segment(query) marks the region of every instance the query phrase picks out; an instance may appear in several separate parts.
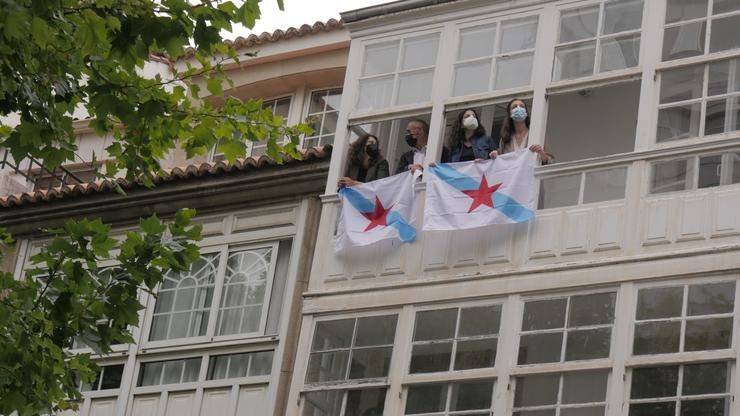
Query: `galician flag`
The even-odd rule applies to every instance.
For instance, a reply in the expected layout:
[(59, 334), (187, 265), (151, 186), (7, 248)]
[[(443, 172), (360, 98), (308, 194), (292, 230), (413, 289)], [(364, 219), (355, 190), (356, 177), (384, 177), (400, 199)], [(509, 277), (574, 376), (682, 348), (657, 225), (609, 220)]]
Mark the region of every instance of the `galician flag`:
[(504, 154), (493, 160), (438, 164), (426, 170), (431, 174), (427, 180), (423, 230), (427, 231), (467, 229), (494, 224), (501, 224), (525, 222), (534, 218), (535, 203), (534, 180), (534, 170), (537, 155), (525, 148), (516, 152)]
[(342, 199), (342, 209), (335, 246), (335, 251), (339, 252), (350, 246), (364, 246), (386, 239), (398, 239), (404, 242), (411, 242), (416, 238), (415, 219), (415, 202), (413, 186), (415, 179), (415, 175), (409, 171), (389, 177), (355, 186), (342, 188), (339, 193)]

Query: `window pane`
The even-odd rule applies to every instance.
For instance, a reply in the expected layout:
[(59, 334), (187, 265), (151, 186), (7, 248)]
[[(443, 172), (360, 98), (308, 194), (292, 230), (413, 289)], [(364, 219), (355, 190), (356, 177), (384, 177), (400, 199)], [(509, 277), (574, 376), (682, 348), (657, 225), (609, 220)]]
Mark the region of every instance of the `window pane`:
[(691, 179), (687, 176), (688, 160), (675, 160), (673, 161), (653, 163), (652, 170), (652, 177), (650, 191), (652, 194), (690, 189), (691, 187), (687, 179)]
[(590, 325), (607, 324), (613, 323), (614, 317), (614, 308), (616, 293), (602, 293), (598, 294), (575, 296), (571, 297), (571, 301), (568, 324), (569, 327), (574, 327)]
[(561, 359), (561, 355), (563, 332), (552, 333), (523, 335), (520, 338), (520, 342), (518, 358), (518, 364), (531, 364), (553, 362), (559, 362)]
[(614, 169), (590, 172), (586, 172), (585, 177), (584, 193), (583, 198), (583, 203), (592, 203), (620, 199), (624, 199), (627, 173), (627, 167), (623, 167)]
[(304, 416), (334, 416), (340, 414), (344, 393), (345, 391), (335, 390), (333, 391), (319, 391), (307, 392), (304, 394), (305, 402), (302, 414)]
[[(728, 113), (727, 111), (728, 101), (731, 106), (735, 98), (731, 98), (728, 100), (724, 99), (709, 101), (708, 100), (706, 105), (705, 128), (704, 135), (711, 135), (725, 132), (726, 122), (725, 118)], [(729, 115), (732, 113), (732, 108), (730, 107)]]
[(567, 302), (567, 298), (558, 299), (531, 301), (525, 303), (523, 315), (522, 331), (560, 328), (564, 328), (566, 306)]
[(407, 396), (405, 413), (408, 415), (413, 414), (436, 412), (445, 411), (447, 394), (447, 385), (439, 384), (431, 384), (429, 385), (419, 385), (409, 387)]
[(435, 34), (431, 36), (427, 36), (405, 39), (401, 70), (405, 70), (424, 67), (435, 66), (438, 47), (439, 36)]
[(499, 53), (505, 53), (534, 48), (536, 39), (538, 23), (538, 18), (531, 18), (504, 22), (502, 25), (501, 42)]
[[(733, 173), (732, 171), (732, 178), (731, 183), (733, 184), (740, 183), (740, 153), (733, 153), (729, 155), (731, 155)], [(740, 121), (740, 114), (738, 114), (738, 118)]]
[(441, 371), (448, 371), (450, 368), (450, 363), (452, 348), (452, 342), (447, 342), (443, 343), (427, 344), (413, 346), (410, 368), (410, 373), (421, 373)]
[(735, 282), (728, 282), (694, 285), (689, 286), (687, 313), (689, 316), (725, 313), (732, 313), (734, 309)]
[(227, 356), (225, 357), (230, 358), (229, 370), (228, 373), (228, 378), (232, 378), (243, 377), (247, 376), (249, 368), (249, 361), (250, 359), (249, 354), (233, 354), (235, 355)]
[(704, 65), (697, 65), (665, 71), (661, 73), (661, 82), (660, 103), (666, 103), (687, 100), (702, 97), (702, 87), (704, 72)]
[(458, 333), (459, 337), (482, 335), (493, 335), (498, 333), (500, 324), (501, 312), (501, 305), (492, 305), (494, 306), (473, 307), (461, 309), (460, 326)]
[(251, 353), (251, 360), (249, 368), (249, 376), (254, 376), (265, 375), (270, 374), (271, 370), (274, 352), (272, 351), (264, 351), (262, 352)]
[(458, 65), (455, 69), (455, 79), (453, 89), (453, 94), (457, 96), (481, 92), (488, 91), (489, 87), (489, 82), (491, 74), (491, 64), (490, 60), (486, 60)]
[(541, 375), (521, 377), (516, 377), (516, 388), (514, 402), (514, 407), (536, 406), (556, 404), (559, 387), (559, 375), (549, 375)]
[(347, 393), (347, 401), (344, 416), (381, 416), (383, 413), (386, 393), (386, 388), (371, 388), (373, 389), (351, 390)]
[(687, 20), (703, 17), (707, 15), (708, 4), (708, 0), (667, 0), (666, 11), (666, 23), (670, 23)]
[(588, 8), (582, 8), (564, 11), (561, 13), (559, 39), (557, 43), (562, 43), (595, 37), (598, 24), (599, 7), (590, 7)]
[(115, 389), (120, 387), (124, 367), (124, 363), (119, 365), (115, 365), (107, 366), (101, 368), (102, 372), (102, 378), (100, 386), (100, 390), (109, 389)]
[(358, 318), (357, 328), (357, 332), (354, 345), (359, 346), (384, 345), (393, 344), (395, 336), (397, 318), (394, 314), (388, 316), (366, 317)]
[(663, 142), (684, 139), (699, 136), (700, 103), (693, 103), (670, 108), (660, 109), (658, 117), (658, 123), (657, 142)]
[(139, 378), (138, 386), (148, 386), (157, 385), (161, 384), (161, 375), (164, 362), (151, 362), (149, 363), (143, 363), (141, 366)]
[(512, 88), (529, 85), (531, 81), (531, 73), (533, 58), (533, 54), (525, 54), (506, 58), (502, 57), (497, 59), (496, 65), (495, 84), (495, 89), (499, 90), (503, 89)]
[(392, 352), (392, 347), (383, 347), (379, 348), (354, 349), (352, 352), (352, 361), (350, 369), (349, 379), (374, 378), (387, 376)]
[(563, 376), (563, 389), (561, 402), (565, 404), (572, 404), (596, 402), (602, 402), (606, 400), (608, 371), (591, 371), (587, 372), (581, 372), (565, 373)]
[(413, 341), (445, 339), (450, 339), (454, 338), (457, 319), (457, 308), (449, 309), (417, 312), (414, 336)]
[(555, 57), (554, 80), (562, 80), (592, 75), (594, 70), (595, 52), (596, 42), (588, 42), (571, 46), (557, 48)]
[(666, 397), (675, 396), (677, 392), (678, 378), (678, 366), (666, 366), (664, 367), (657, 367), (635, 368), (632, 372), (632, 380), (630, 397), (633, 399)]
[(693, 395), (719, 393), (727, 392), (729, 388), (729, 381), (727, 377), (728, 364), (724, 362), (718, 363), (709, 363), (685, 365), (684, 367), (682, 395)]
[(740, 15), (734, 15), (722, 18), (714, 19), (712, 21), (710, 44), (710, 52), (715, 52), (738, 48), (740, 48)]
[(690, 351), (725, 349), (730, 348), (733, 328), (732, 318), (722, 318), (690, 320), (686, 321), (686, 330), (684, 351)]
[(393, 81), (393, 76), (388, 76), (372, 79), (360, 80), (357, 107), (359, 109), (379, 109), (389, 106), (392, 97)]
[(637, 314), (636, 316), (638, 320), (674, 317), (680, 316), (683, 302), (683, 287), (677, 286), (675, 287), (668, 287), (640, 289), (638, 293)]
[(399, 76), (399, 82), (397, 104), (400, 105), (416, 103), (429, 100), (431, 96), (432, 83), (434, 70), (425, 70), (416, 72), (403, 74)]
[(397, 41), (368, 46), (365, 51), (365, 58), (362, 75), (364, 76), (368, 76), (393, 72), (396, 70), (396, 65), (398, 54), (399, 42)]
[(721, 162), (722, 156), (720, 155), (716, 155), (712, 156), (699, 157), (699, 169), (698, 188), (704, 188), (718, 186), (720, 185)]
[(350, 346), (352, 339), (355, 321), (354, 319), (342, 319), (338, 320), (324, 321), (317, 322), (312, 345), (312, 351), (320, 351), (341, 348), (346, 348)]
[(675, 416), (675, 402), (668, 402), (666, 403), (650, 403), (632, 404), (630, 405), (629, 416)]
[(709, 67), (708, 72), (709, 79), (708, 80), (708, 88), (707, 95), (710, 96), (728, 93), (728, 83), (730, 72), (730, 65), (731, 61), (721, 61), (719, 62), (711, 63), (707, 66)]
[(664, 32), (662, 59), (664, 61), (683, 58), (700, 55), (704, 54), (704, 49), (706, 30), (706, 21), (700, 21), (677, 26), (666, 28)]
[(740, 10), (740, 3), (735, 0), (713, 0), (713, 13), (714, 15), (727, 12)]
[(289, 113), (291, 98), (282, 98), (282, 99), (275, 100), (274, 108), (273, 106), (272, 110), (274, 115), (283, 117), (284, 119), (288, 119)]
[(202, 359), (199, 357), (197, 358), (188, 359), (184, 361), (184, 369), (182, 378), (182, 382), (188, 382), (197, 381), (199, 377), (200, 366)]
[(635, 329), (633, 349), (633, 354), (637, 355), (679, 352), (681, 322), (663, 322), (655, 322), (639, 323), (635, 325)]
[(596, 406), (594, 407), (588, 407), (568, 408), (562, 408), (559, 414), (561, 416), (590, 416), (605, 415), (605, 406)]
[(554, 409), (545, 409), (543, 410), (537, 410), (523, 411), (513, 412), (513, 416), (555, 416), (556, 414), (556, 410)]
[(490, 409), (492, 400), (493, 388), (494, 383), (489, 381), (482, 382), (471, 382), (455, 384), (452, 385), (452, 392), (450, 406), (450, 411), (478, 410), (479, 409)]
[(611, 328), (601, 328), (599, 329), (572, 331), (568, 331), (565, 361), (568, 361), (604, 358), (608, 358), (610, 350)]
[(457, 59), (460, 61), (493, 55), (496, 26), (490, 25), (488, 26), (482, 26), (466, 29), (460, 31), (460, 42)]
[(311, 353), (309, 359), (306, 379), (306, 383), (333, 381), (346, 379), (346, 375), (349, 356), (349, 351), (336, 351), (338, 352), (318, 353)]
[(693, 416), (697, 415), (708, 416), (730, 416), (729, 404), (725, 398), (716, 398), (712, 399), (692, 400), (681, 400), (681, 416)]
[(458, 341), (455, 359), (454, 370), (461, 370), (479, 368), (493, 367), (495, 362), (497, 338), (489, 339), (462, 341)]
[(538, 208), (543, 209), (577, 205), (579, 197), (581, 178), (581, 174), (575, 174), (543, 179), (541, 180)]
[(642, 0), (634, 1), (616, 1), (604, 3), (604, 21), (602, 30), (602, 34), (610, 34), (639, 29), (642, 24), (643, 4)]
[(620, 37), (601, 41), (601, 59), (599, 72), (603, 72), (627, 68), (631, 68), (637, 66), (639, 61), (640, 41), (640, 34)]

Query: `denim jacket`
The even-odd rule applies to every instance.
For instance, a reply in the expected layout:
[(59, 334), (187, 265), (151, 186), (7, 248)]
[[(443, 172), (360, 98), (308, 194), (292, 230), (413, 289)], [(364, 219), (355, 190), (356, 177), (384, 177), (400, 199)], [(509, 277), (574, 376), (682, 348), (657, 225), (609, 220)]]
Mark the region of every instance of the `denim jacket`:
[[(470, 138), (475, 159), (489, 159), (489, 153), (492, 151), (497, 149), (497, 145), (491, 137), (487, 135), (480, 136), (475, 136)], [(462, 143), (461, 146), (455, 149), (450, 149), (450, 162), (459, 162), (462, 152)]]

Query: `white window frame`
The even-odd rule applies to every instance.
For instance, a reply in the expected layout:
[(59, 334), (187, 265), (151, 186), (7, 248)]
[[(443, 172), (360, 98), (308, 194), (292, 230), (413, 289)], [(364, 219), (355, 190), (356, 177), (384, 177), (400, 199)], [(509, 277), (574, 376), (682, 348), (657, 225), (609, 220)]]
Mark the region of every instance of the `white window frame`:
[[(665, 20), (666, 15), (663, 16), (663, 24), (661, 33), (660, 54), (659, 61), (665, 63), (679, 61), (686, 59), (706, 57), (709, 55), (719, 54), (727, 52), (732, 50), (712, 52), (709, 51), (710, 45), (712, 24), (714, 19), (732, 16), (740, 15), (740, 10), (722, 13), (717, 15), (713, 15), (714, 0), (707, 0), (707, 14), (702, 17), (671, 23), (666, 23)], [(705, 22), (705, 36), (703, 48), (704, 53), (687, 58), (681, 58), (663, 61), (662, 56), (665, 38), (665, 30), (669, 28), (681, 26), (699, 22)], [(666, 14), (667, 12), (667, 0), (666, 1)]]
[[(740, 55), (735, 58), (704, 60), (688, 65), (671, 66), (662, 68), (656, 73), (656, 89), (658, 93), (655, 102), (655, 124), (653, 127), (653, 143), (657, 148), (672, 147), (678, 144), (702, 142), (708, 138), (712, 138), (716, 137), (721, 138), (740, 137), (740, 130), (731, 130), (724, 132), (705, 135), (707, 107), (708, 101), (714, 101), (734, 98), (740, 101), (740, 91), (719, 94), (708, 96), (709, 74), (709, 65), (725, 62), (735, 61), (735, 65), (740, 66)], [(664, 103), (660, 103), (660, 90), (663, 74), (675, 69), (682, 69), (702, 66), (703, 77), (702, 84), (701, 96), (685, 100)], [(667, 108), (679, 107), (698, 103), (700, 108), (699, 115), (698, 135), (694, 136), (690, 136), (683, 138), (676, 138), (660, 142), (658, 140), (658, 127), (660, 111)], [(740, 72), (740, 68), (736, 71)]]
[[(275, 105), (279, 101), (285, 99), (289, 99), (288, 108), (288, 114), (283, 117), (285, 123), (289, 122), (291, 116), (293, 104), (295, 99), (295, 94), (291, 93), (268, 98), (262, 100), (262, 109), (266, 108), (266, 104), (272, 102), (272, 107), (271, 109), (274, 114)], [(259, 142), (251, 141), (247, 142), (247, 150), (246, 154), (250, 157), (257, 158), (263, 155), (254, 155), (255, 148), (263, 149), (267, 150), (267, 145), (260, 143), (265, 140), (260, 140)], [(287, 138), (283, 137), (282, 140), (276, 141), (280, 145), (285, 144)]]
[[(650, 160), (647, 167), (643, 185), (644, 192), (642, 196), (651, 198), (667, 195), (675, 195), (686, 192), (703, 192), (718, 188), (740, 187), (740, 183), (730, 183), (734, 167), (732, 163), (733, 154), (740, 154), (740, 148), (702, 153), (694, 153), (680, 157)], [(679, 161), (686, 160), (687, 164), (686, 175), (684, 179), (687, 189), (654, 193), (652, 191), (652, 186), (654, 171), (654, 165), (666, 162)], [(701, 188), (698, 187), (699, 176), (700, 172), (699, 165), (701, 157), (708, 157), (722, 155), (721, 176), (720, 185)]]
[[(306, 393), (325, 391), (342, 391), (343, 397), (341, 408), (342, 416), (345, 411), (348, 390), (356, 390), (378, 388), (386, 388), (386, 396), (385, 407), (390, 402), (388, 394), (391, 390), (391, 381), (393, 369), (397, 367), (400, 355), (397, 351), (402, 319), (402, 311), (395, 309), (386, 309), (384, 310), (376, 310), (364, 313), (356, 313), (336, 314), (314, 319), (308, 332), (310, 338), (306, 343), (306, 354), (303, 360), (302, 371), (296, 371), (295, 375), (300, 381), (300, 388), (298, 389), (300, 413), (305, 407)], [(346, 380), (339, 382), (322, 382), (310, 383), (306, 382), (309, 360), (312, 349), (317, 323), (346, 319), (355, 319), (355, 328), (353, 328), (353, 343), (358, 319), (370, 317), (388, 316), (389, 315), (396, 315), (396, 330), (394, 336), (394, 345), (392, 350), (388, 376), (380, 378)], [(348, 372), (351, 365), (351, 356), (348, 356)], [(296, 369), (301, 368), (296, 365)]]
[[(460, 23), (455, 27), (455, 48), (451, 56), (451, 75), (448, 89), (450, 97), (459, 100), (467, 96), (492, 93), (501, 94), (511, 94), (515, 91), (525, 90), (531, 91), (536, 68), (533, 68), (528, 84), (513, 88), (499, 89), (495, 85), (496, 64), (500, 58), (516, 57), (531, 54), (533, 64), (537, 48), (524, 49), (512, 52), (500, 52), (502, 31), (501, 26), (505, 23), (536, 18), (537, 28), (535, 35), (535, 46), (542, 26), (542, 8), (531, 11), (519, 12), (512, 14), (500, 14), (486, 19)], [(473, 62), (482, 62), (487, 60), (492, 65), (487, 88), (476, 93), (455, 95), (454, 90), (456, 67)], [(462, 32), (466, 30), (486, 26), (495, 26), (495, 33), (493, 55), (462, 60), (458, 59)]]
[[(539, 195), (546, 187), (543, 182), (550, 179), (574, 175), (580, 175), (578, 198), (575, 204), (558, 206), (559, 207), (545, 207), (541, 208), (538, 206), (537, 211), (559, 210), (584, 206), (592, 206), (617, 203), (622, 202), (627, 198), (627, 193), (633, 169), (632, 164), (619, 164), (621, 165), (600, 166), (602, 167), (573, 171), (566, 173), (543, 176), (539, 177)], [(586, 176), (591, 173), (595, 173), (619, 169), (622, 168), (626, 170), (624, 189), (624, 197), (616, 199), (610, 199), (594, 202), (584, 202), (586, 180)]]
[[(362, 43), (357, 78), (354, 82), (354, 92), (351, 97), (351, 103), (352, 112), (358, 114), (384, 114), (394, 110), (410, 108), (429, 107), (434, 97), (430, 95), (429, 100), (408, 104), (397, 104), (400, 83), (399, 79), (402, 74), (431, 70), (432, 74), (432, 85), (435, 85), (441, 58), (444, 52), (440, 50), (443, 43), (444, 31), (442, 27), (438, 26), (415, 32), (408, 31), (389, 36), (370, 39)], [(409, 39), (428, 37), (437, 35), (437, 49), (435, 62), (433, 66), (420, 67), (406, 70), (401, 69), (402, 55), (405, 43)], [(361, 72), (366, 60), (366, 52), (369, 47), (385, 44), (390, 44), (398, 41), (398, 52), (395, 69), (391, 72), (367, 76), (363, 76)], [(359, 108), (359, 104), (361, 88), (361, 81), (384, 77), (393, 76), (391, 96), (387, 106), (380, 108)]]
[[(553, 35), (555, 38), (555, 46), (552, 57), (553, 61), (551, 79), (551, 83), (580, 82), (586, 82), (590, 79), (598, 77), (602, 77), (606, 74), (613, 76), (618, 76), (627, 71), (639, 70), (642, 66), (641, 55), (642, 57), (643, 40), (642, 35), (645, 24), (646, 16), (646, 7), (645, 2), (655, 0), (643, 0), (643, 12), (641, 24), (639, 28), (611, 34), (602, 34), (603, 25), (605, 14), (605, 3), (610, 0), (600, 0), (578, 3), (573, 3), (564, 5), (558, 8), (556, 31)], [(595, 42), (594, 62), (591, 75), (561, 79), (556, 79), (555, 75), (556, 67), (555, 62), (558, 48), (563, 48), (580, 44), (585, 44), (591, 42)], [(601, 57), (601, 45), (604, 40), (608, 41), (613, 39), (636, 35), (640, 35), (640, 50), (638, 50), (638, 61), (636, 66), (602, 72), (600, 71)], [(598, 6), (597, 26), (595, 37), (560, 43), (558, 38), (561, 27), (561, 17), (563, 13), (577, 9), (593, 7)]]
[[(311, 104), (311, 100), (314, 93), (322, 92), (326, 93), (337, 90), (341, 98), (343, 95), (343, 86), (339, 85), (339, 86), (320, 88), (308, 90), (305, 97), (303, 110), (306, 120), (313, 116), (321, 116), (321, 121), (319, 124), (319, 130), (308, 136), (304, 135), (301, 136), (300, 147), (305, 149), (305, 142), (310, 139), (318, 139), (319, 143), (317, 146), (321, 147), (327, 144), (333, 144), (338, 138), (338, 124), (332, 136), (332, 143), (323, 143), (322, 140), (329, 136), (320, 134), (323, 129), (324, 121), (327, 113), (326, 108), (326, 103), (324, 109), (322, 112), (311, 114), (310, 112)], [(338, 120), (341, 105), (332, 112), (336, 114), (338, 123)]]
[[(158, 340), (150, 340), (156, 298), (151, 297), (147, 309), (146, 320), (143, 329), (143, 340), (145, 348), (156, 348), (181, 345), (186, 345), (218, 341), (224, 341), (265, 336), (265, 329), (275, 275), (275, 270), (278, 254), (279, 240), (275, 239), (264, 243), (241, 244), (237, 243), (205, 247), (201, 247), (201, 254), (211, 254), (218, 253), (218, 266), (214, 280), (213, 293), (211, 301), (209, 317), (206, 334), (202, 336), (188, 337)], [(262, 307), (262, 311), (258, 332), (250, 333), (224, 335), (218, 335), (216, 326), (218, 319), (223, 291), (227, 260), (230, 253), (266, 247), (273, 249), (266, 281), (265, 296)]]

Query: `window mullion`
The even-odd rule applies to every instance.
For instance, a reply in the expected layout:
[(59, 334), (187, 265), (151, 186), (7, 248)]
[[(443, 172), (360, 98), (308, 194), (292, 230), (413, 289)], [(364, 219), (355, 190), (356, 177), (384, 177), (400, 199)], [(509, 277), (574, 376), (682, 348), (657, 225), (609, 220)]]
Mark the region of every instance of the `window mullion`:
[(604, 2), (600, 2), (599, 7), (599, 13), (597, 19), (597, 24), (596, 35), (594, 41), (595, 41), (594, 62), (592, 70), (592, 74), (596, 74), (600, 73), (601, 47), (602, 38), (601, 40), (604, 25), (605, 15), (605, 6)]
[(265, 286), (266, 284), (264, 295), (262, 302), (262, 309), (260, 319), (259, 331), (260, 335), (265, 333), (268, 312), (270, 304), (271, 295), (277, 261), (279, 254), (279, 244), (276, 240), (272, 245), (270, 263), (265, 280)]
[(704, 137), (705, 134), (706, 122), (707, 100), (708, 90), (709, 64), (705, 64), (703, 69), (704, 77), (702, 81), (702, 93), (700, 109), (699, 129), (697, 137)]
[[(684, 285), (683, 290), (683, 297), (681, 323), (680, 337), (679, 342), (679, 352), (684, 352), (685, 344), (685, 336), (687, 317), (688, 290), (689, 285)], [(681, 377), (679, 373), (679, 382)], [(680, 394), (680, 388), (679, 391)]]
[(498, 55), (501, 49), (502, 33), (502, 25), (500, 21), (495, 23), (496, 25), (495, 35), (494, 46), (490, 60), (491, 64), (491, 70), (489, 76), (488, 91), (493, 91), (496, 87), (495, 82), (495, 78), (497, 74), (496, 65), (498, 61), (499, 56)]
[(223, 292), (223, 287), (225, 280), (225, 275), (227, 266), (229, 251), (228, 245), (226, 245), (221, 248), (219, 255), (219, 261), (214, 282), (214, 292), (211, 302), (209, 318), (206, 334), (211, 340), (216, 336), (217, 328), (215, 328), (219, 317), (220, 311), (221, 299)]

